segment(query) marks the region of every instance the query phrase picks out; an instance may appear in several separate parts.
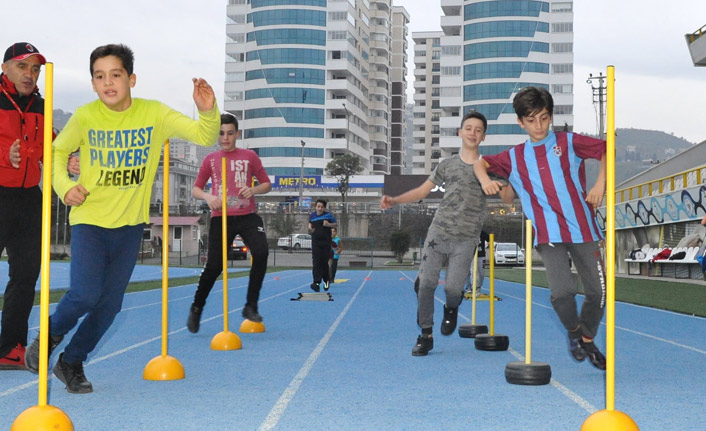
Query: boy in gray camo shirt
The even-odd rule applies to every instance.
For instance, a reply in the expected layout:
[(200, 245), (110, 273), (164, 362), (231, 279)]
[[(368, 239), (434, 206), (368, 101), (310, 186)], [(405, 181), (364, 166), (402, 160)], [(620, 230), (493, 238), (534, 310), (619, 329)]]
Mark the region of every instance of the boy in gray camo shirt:
[(412, 351), (413, 356), (425, 356), (433, 347), (433, 333), (434, 293), (439, 282), (442, 266), (447, 266), (445, 289), (446, 301), (441, 331), (442, 335), (451, 335), (456, 328), (458, 308), (463, 298), (463, 291), (473, 257), (477, 239), (486, 216), (486, 198), (474, 173), (473, 164), (480, 159), (478, 148), (485, 137), (487, 122), (484, 116), (478, 112), (472, 111), (463, 117), (458, 134), (462, 141), (460, 154), (443, 160), (424, 183), (416, 188), (394, 197), (383, 195), (380, 206), (384, 210), (400, 203), (415, 202), (425, 198), (434, 187), (444, 184), (445, 193), (428, 231), (421, 257), (421, 262), (418, 275), (419, 287), (417, 294), (418, 301), (417, 322), (422, 331)]

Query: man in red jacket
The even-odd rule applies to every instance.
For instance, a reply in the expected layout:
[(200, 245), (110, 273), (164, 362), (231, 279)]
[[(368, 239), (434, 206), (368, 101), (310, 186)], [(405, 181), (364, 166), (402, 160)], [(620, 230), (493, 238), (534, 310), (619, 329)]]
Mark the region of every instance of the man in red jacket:
[(28, 322), (34, 299), (36, 282), (40, 272), (41, 248), (42, 192), (39, 187), (43, 147), (44, 119), (44, 103), (36, 85), (42, 65), (47, 61), (31, 43), (22, 42), (13, 44), (5, 51), (0, 78), (0, 253), (4, 248), (8, 253), (9, 271), (9, 281), (5, 290), (0, 332), (0, 369), (25, 369), (24, 353), (27, 342)]

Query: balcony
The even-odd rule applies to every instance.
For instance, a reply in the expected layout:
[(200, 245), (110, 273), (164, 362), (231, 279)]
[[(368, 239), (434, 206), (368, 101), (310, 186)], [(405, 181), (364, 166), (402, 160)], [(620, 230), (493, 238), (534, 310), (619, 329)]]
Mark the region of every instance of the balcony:
[(692, 34), (686, 34), (685, 37), (692, 59), (694, 66), (706, 66), (706, 25), (705, 25)]

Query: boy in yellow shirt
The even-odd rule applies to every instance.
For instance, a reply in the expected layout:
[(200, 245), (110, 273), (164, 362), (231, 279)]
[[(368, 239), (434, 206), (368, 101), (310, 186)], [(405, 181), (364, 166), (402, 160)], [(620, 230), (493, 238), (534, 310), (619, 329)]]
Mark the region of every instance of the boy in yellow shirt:
[[(219, 133), (220, 117), (213, 90), (204, 79), (194, 79), (193, 99), (199, 111), (199, 120), (195, 121), (156, 101), (132, 98), (131, 91), (137, 81), (133, 70), (134, 57), (131, 49), (123, 45), (105, 45), (95, 49), (90, 56), (91, 83), (99, 99), (78, 108), (54, 143), (54, 162), (56, 166), (65, 166), (72, 151), (80, 150), (80, 175), (77, 181), (72, 180), (65, 171), (55, 169), (53, 177), (55, 191), (72, 210), (70, 216), (72, 228), (71, 255), (71, 286), (59, 303), (49, 322), (49, 354), (75, 326), (80, 318), (85, 317), (58, 360), (53, 372), (63, 382), (70, 393), (92, 393), (92, 384), (86, 379), (82, 364), (107, 330), (120, 310), (125, 291), (136, 262), (144, 228), (149, 221), (149, 205), (152, 186), (159, 163), (162, 144), (167, 138), (178, 137), (205, 146), (213, 145)], [(39, 364), (39, 336), (26, 351), (25, 358), (28, 370), (37, 373)]]

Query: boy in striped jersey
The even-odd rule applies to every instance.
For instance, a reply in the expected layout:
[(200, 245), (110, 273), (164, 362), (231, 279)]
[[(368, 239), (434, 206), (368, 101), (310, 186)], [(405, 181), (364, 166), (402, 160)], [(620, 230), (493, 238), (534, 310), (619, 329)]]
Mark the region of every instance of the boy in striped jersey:
[[(490, 179), (487, 172), (495, 173), (508, 179), (520, 198), (525, 216), (532, 221), (535, 234), (534, 243), (545, 265), (553, 308), (568, 332), (570, 352), (575, 360), (582, 361), (587, 357), (596, 368), (605, 370), (605, 358), (593, 342), (604, 312), (605, 298), (604, 266), (599, 243), (604, 238), (596, 222), (594, 208), (601, 203), (605, 190), (605, 141), (567, 132), (554, 132), (550, 129), (553, 113), (553, 98), (544, 88), (526, 87), (519, 91), (512, 102), (520, 126), (528, 132), (529, 140), (494, 156), (485, 156), (473, 167), (485, 193), (491, 195), (499, 192), (501, 184)], [(590, 190), (586, 191), (584, 159), (601, 160), (601, 169), (596, 182)], [(584, 287), (585, 298), (579, 315), (576, 304), (577, 284), (571, 278), (570, 257), (574, 262)]]

